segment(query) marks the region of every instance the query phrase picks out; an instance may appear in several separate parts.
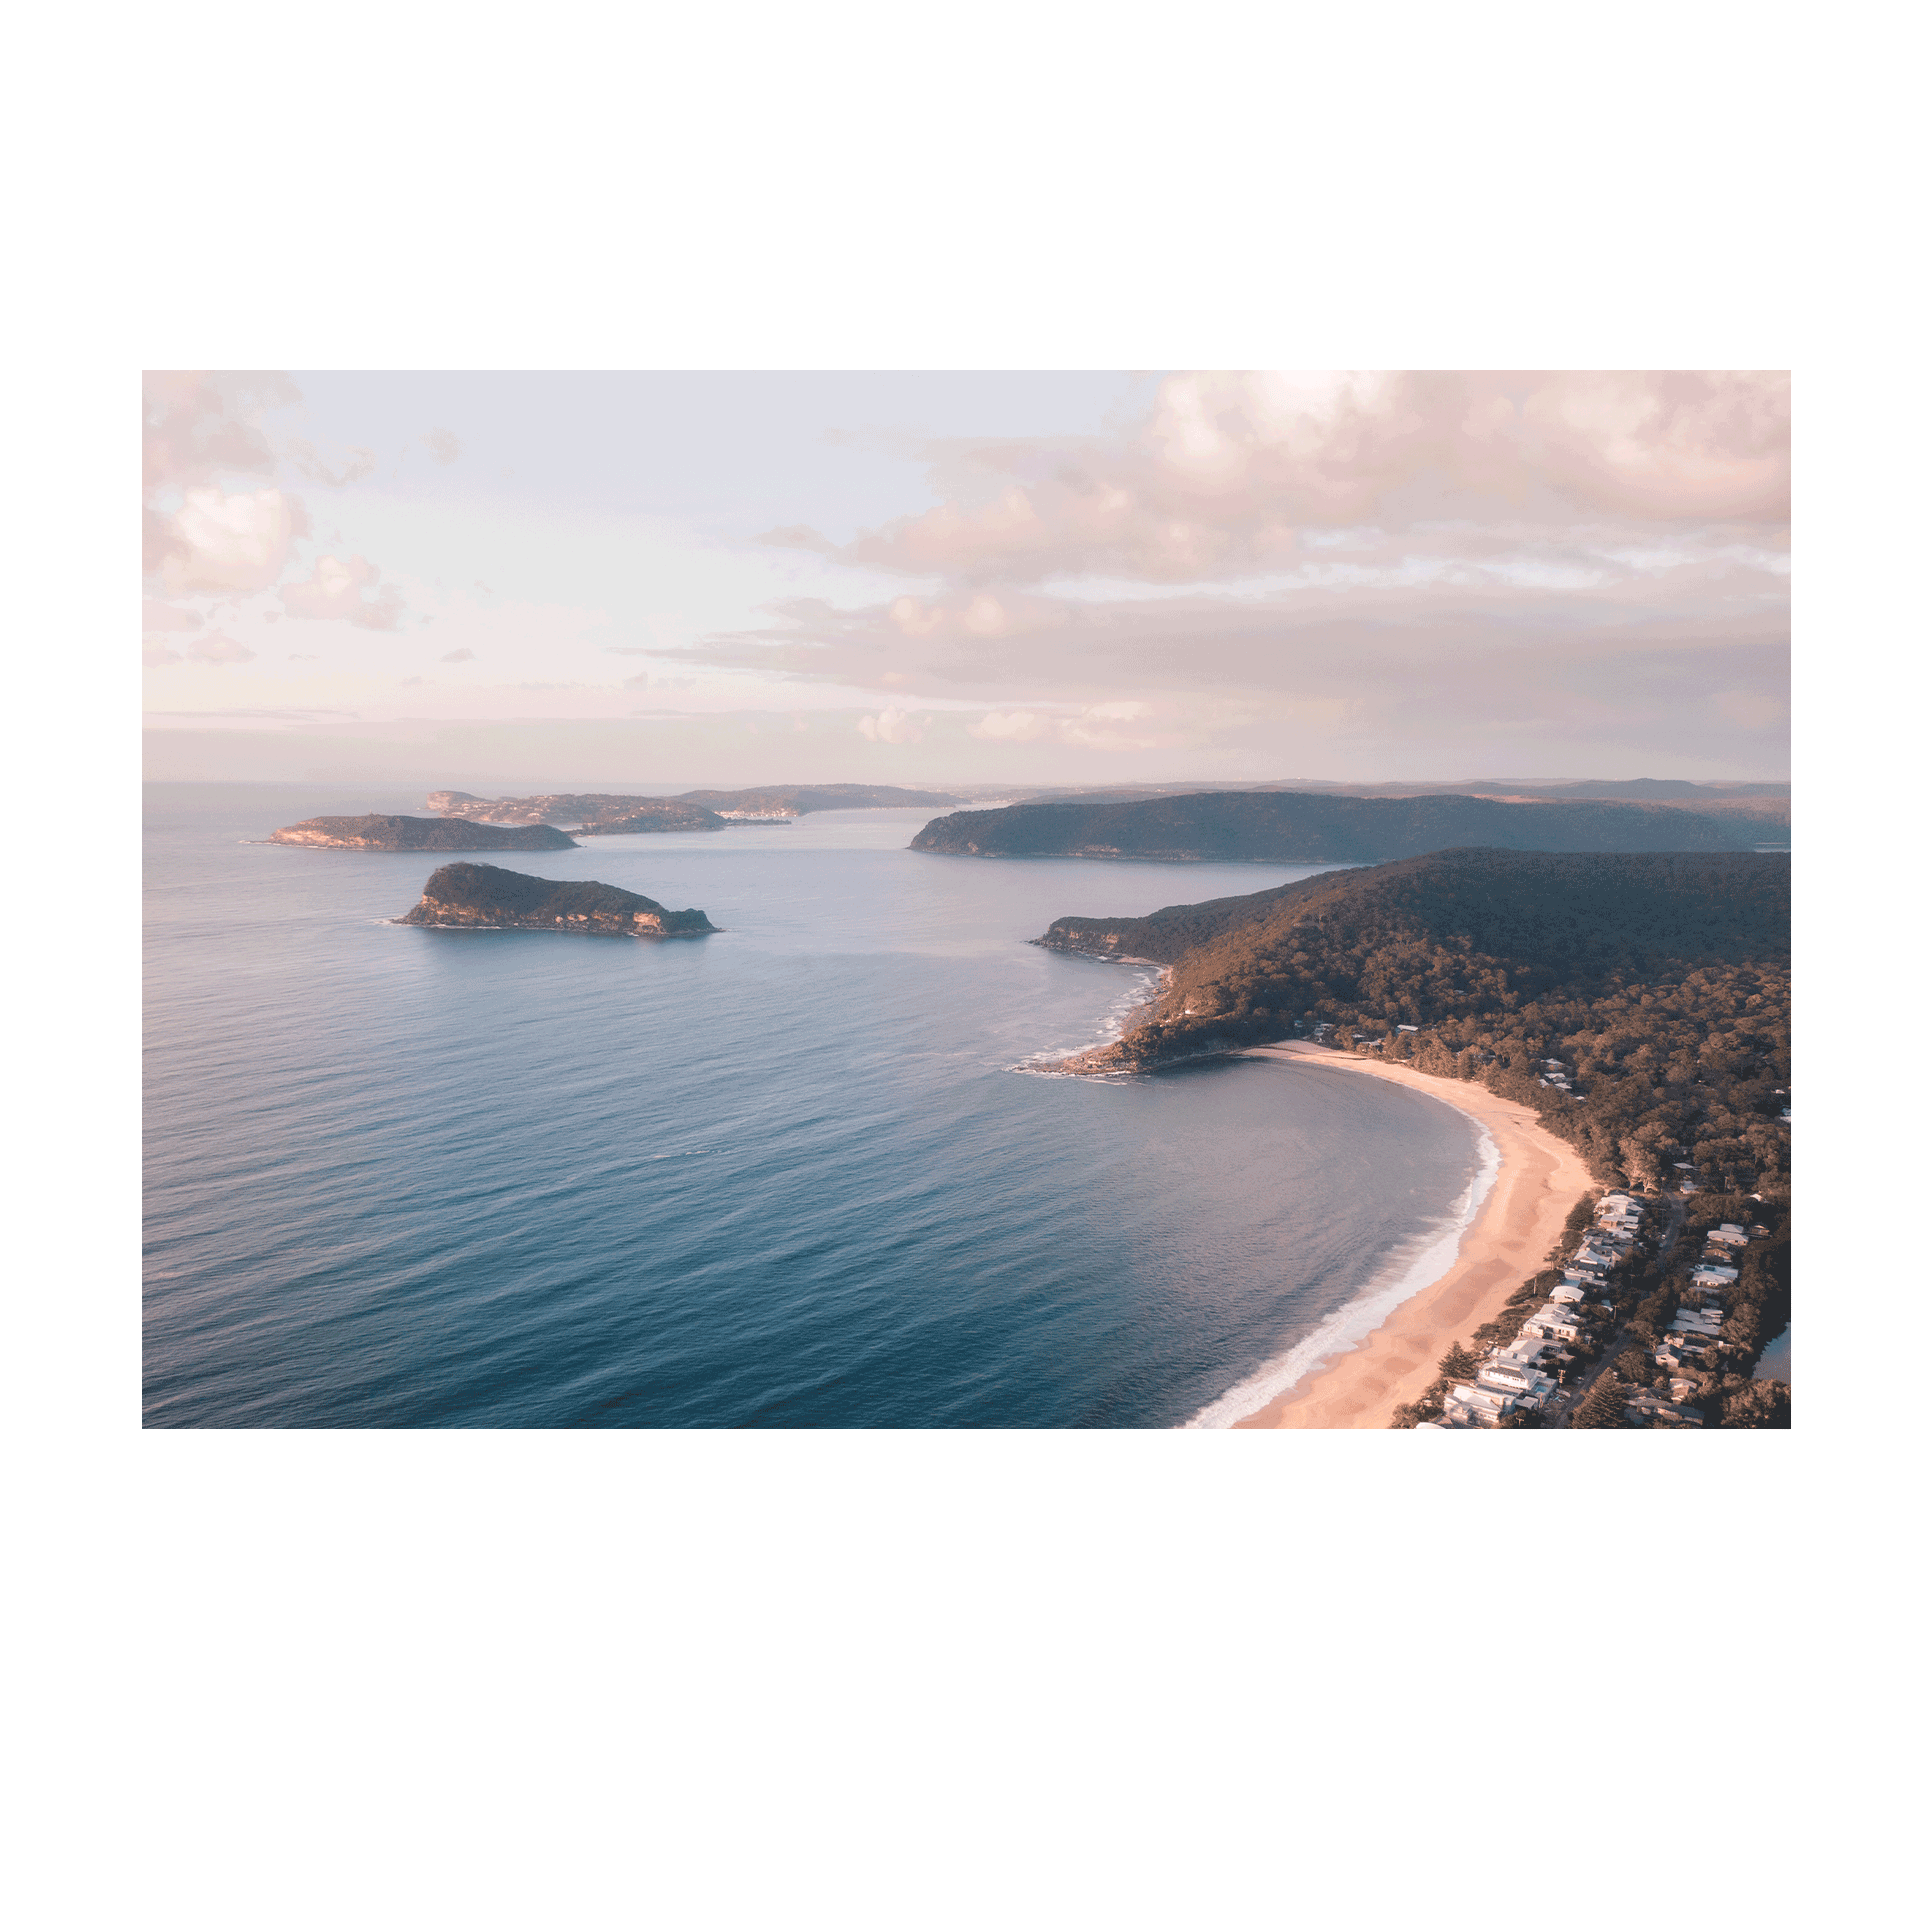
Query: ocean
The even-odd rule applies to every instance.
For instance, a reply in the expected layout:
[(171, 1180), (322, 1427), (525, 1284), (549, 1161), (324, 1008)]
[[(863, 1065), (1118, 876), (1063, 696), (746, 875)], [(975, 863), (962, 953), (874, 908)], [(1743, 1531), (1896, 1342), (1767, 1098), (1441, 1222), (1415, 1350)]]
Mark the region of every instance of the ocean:
[[(1221, 1423), (1357, 1334), (1436, 1265), (1485, 1177), (1482, 1130), (1444, 1103), (1394, 1085), (1270, 1060), (1226, 1060), (1118, 1082), (1021, 1070), (1107, 1037), (1152, 988), (1152, 970), (1053, 954), (1029, 944), (1056, 916), (1125, 914), (1274, 886), (1322, 869), (1084, 861), (971, 861), (906, 852), (925, 812), (840, 812), (714, 834), (587, 839), (576, 852), (455, 856), (318, 851), (261, 844), (274, 828), (317, 813), (426, 812), (422, 790), (157, 785), (146, 789), (144, 1422), (151, 1427), (1131, 1427)], [(395, 927), (434, 866), (466, 856), (556, 878), (599, 879), (708, 914), (724, 933), (670, 942)]]

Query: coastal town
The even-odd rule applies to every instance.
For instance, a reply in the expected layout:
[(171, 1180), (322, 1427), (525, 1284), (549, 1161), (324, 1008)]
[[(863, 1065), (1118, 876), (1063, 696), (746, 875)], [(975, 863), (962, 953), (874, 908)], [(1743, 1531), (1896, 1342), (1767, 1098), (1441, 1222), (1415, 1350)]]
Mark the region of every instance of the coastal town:
[[(1727, 1303), (1742, 1283), (1741, 1259), (1769, 1230), (1763, 1225), (1723, 1220), (1703, 1229), (1689, 1222), (1689, 1194), (1664, 1197), (1665, 1226), (1650, 1212), (1653, 1198), (1616, 1188), (1592, 1203), (1590, 1222), (1571, 1228), (1558, 1265), (1517, 1294), (1500, 1320), (1480, 1329), (1471, 1351), (1456, 1342), (1412, 1425), (1418, 1431), (1598, 1424), (1635, 1427), (1698, 1428), (1710, 1423), (1701, 1406), (1708, 1396), (1750, 1391), (1753, 1318), (1734, 1323)], [(1602, 1417), (1579, 1419), (1579, 1401), (1605, 1404)], [(1762, 1389), (1763, 1400), (1784, 1399), (1785, 1388)]]

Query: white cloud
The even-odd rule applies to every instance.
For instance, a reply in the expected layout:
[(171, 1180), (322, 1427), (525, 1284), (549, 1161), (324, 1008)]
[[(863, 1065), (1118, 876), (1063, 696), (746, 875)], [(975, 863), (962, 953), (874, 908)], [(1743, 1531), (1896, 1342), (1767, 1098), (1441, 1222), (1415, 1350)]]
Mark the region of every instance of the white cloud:
[(216, 665), (236, 664), (256, 658), (254, 651), (230, 636), (220, 635), (206, 635), (193, 641), (187, 648), (187, 659), (194, 662)]
[(917, 744), (925, 737), (926, 727), (924, 722), (895, 707), (889, 707), (879, 714), (865, 714), (858, 720), (858, 729), (868, 741), (893, 745)]
[(271, 586), (280, 574), (296, 532), (303, 530), (305, 518), (298, 502), (275, 488), (255, 493), (226, 494), (215, 486), (188, 488), (181, 509), (169, 519), (171, 540), (160, 567), (162, 581), (169, 592), (248, 592)]
[(316, 561), (312, 575), (305, 581), (287, 583), (279, 595), (289, 614), (302, 619), (343, 619), (356, 626), (379, 631), (393, 631), (406, 605), (398, 589), (391, 584), (370, 597), (369, 592), (379, 581), (380, 569), (357, 554), (344, 559), (325, 554)]

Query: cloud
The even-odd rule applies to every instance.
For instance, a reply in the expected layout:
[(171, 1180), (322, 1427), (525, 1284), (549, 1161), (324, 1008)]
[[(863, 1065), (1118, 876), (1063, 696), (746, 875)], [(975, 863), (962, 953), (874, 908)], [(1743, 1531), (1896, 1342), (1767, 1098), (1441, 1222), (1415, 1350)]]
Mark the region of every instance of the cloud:
[(156, 669), (181, 663), (184, 657), (178, 652), (157, 641), (149, 641), (143, 646), (142, 661), (145, 668)]
[(785, 526), (762, 536), (762, 543), (822, 552), (846, 564), (986, 584), (1091, 575), (1171, 584), (1258, 574), (1293, 555), (1307, 530), (1483, 520), (1491, 514), (1544, 527), (1602, 512), (1637, 522), (1784, 523), (1788, 504), (1788, 380), (1783, 373), (1196, 373), (1167, 378), (1140, 430), (1117, 441), (936, 443), (923, 449), (947, 498), (931, 509), (836, 546), (810, 528)]
[(192, 489), (207, 489), (225, 475), (267, 476), (273, 471), (276, 458), (258, 421), (268, 408), (297, 403), (300, 392), (284, 374), (149, 371), (142, 381), (142, 471), (144, 570), (158, 574), (169, 559), (182, 560), (181, 535), (168, 505)]
[(158, 569), (164, 589), (172, 593), (245, 592), (271, 586), (284, 566), (294, 537), (307, 528), (300, 502), (276, 489), (252, 493), (226, 493), (216, 486), (188, 488), (181, 509), (165, 520), (165, 543)]
[(357, 554), (344, 559), (325, 554), (316, 561), (312, 575), (307, 580), (287, 583), (278, 596), (293, 617), (308, 619), (343, 619), (356, 626), (377, 631), (393, 631), (406, 605), (398, 589), (391, 584), (370, 597), (369, 590), (379, 582), (380, 569)]
[(254, 659), (255, 652), (230, 636), (220, 635), (205, 635), (191, 642), (186, 651), (187, 660), (199, 663), (217, 665), (235, 664)]
[(1101, 702), (1081, 709), (1078, 713), (1052, 713), (1023, 709), (989, 712), (967, 728), (969, 735), (985, 741), (1089, 747), (1106, 751), (1139, 750), (1186, 743), (1184, 733), (1142, 729), (1138, 724), (1154, 711), (1147, 701)]
[(338, 471), (328, 465), (310, 442), (298, 438), (286, 441), (287, 456), (305, 476), (332, 488), (340, 488), (354, 483), (376, 470), (377, 460), (374, 450), (362, 447), (349, 447)]
[(458, 458), (462, 450), (461, 442), (449, 428), (436, 428), (421, 436), (421, 441), (438, 464), (450, 464)]
[(458, 663), (472, 661), (476, 657), (472, 650), (467, 648), (459, 648), (440, 657), (444, 663)]
[(926, 730), (924, 722), (895, 707), (890, 707), (879, 714), (862, 715), (857, 723), (859, 732), (869, 741), (893, 745), (917, 744), (924, 738)]
[(649, 677), (646, 672), (623, 679), (620, 683), (621, 688), (629, 691), (644, 690), (648, 687)]
[(164, 601), (148, 598), (142, 601), (142, 629), (148, 632), (174, 632), (197, 631), (204, 623), (203, 616), (195, 611), (174, 606)]

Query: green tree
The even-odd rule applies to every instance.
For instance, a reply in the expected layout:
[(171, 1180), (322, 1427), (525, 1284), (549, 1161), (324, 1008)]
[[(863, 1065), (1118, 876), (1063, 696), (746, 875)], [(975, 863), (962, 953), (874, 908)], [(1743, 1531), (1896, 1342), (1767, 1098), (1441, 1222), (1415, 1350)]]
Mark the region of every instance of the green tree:
[(1617, 1427), (1622, 1425), (1627, 1403), (1627, 1393), (1615, 1376), (1610, 1370), (1596, 1384), (1572, 1418), (1571, 1425), (1576, 1428)]
[(1724, 1402), (1721, 1425), (1728, 1427), (1757, 1428), (1786, 1428), (1790, 1426), (1790, 1390), (1785, 1383), (1774, 1381), (1755, 1381), (1729, 1391)]
[(1457, 1340), (1452, 1344), (1440, 1363), (1439, 1371), (1444, 1379), (1455, 1381), (1471, 1380), (1478, 1371), (1478, 1362), (1473, 1355), (1466, 1352)]
[(1651, 1383), (1653, 1367), (1649, 1354), (1637, 1348), (1628, 1348), (1620, 1357), (1616, 1365), (1616, 1371), (1622, 1379), (1635, 1386), (1646, 1386)]

